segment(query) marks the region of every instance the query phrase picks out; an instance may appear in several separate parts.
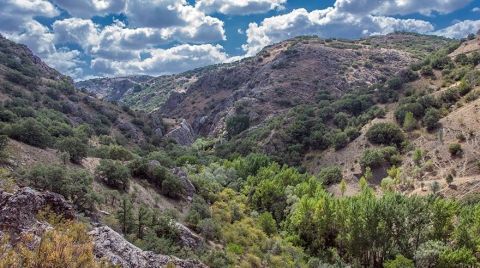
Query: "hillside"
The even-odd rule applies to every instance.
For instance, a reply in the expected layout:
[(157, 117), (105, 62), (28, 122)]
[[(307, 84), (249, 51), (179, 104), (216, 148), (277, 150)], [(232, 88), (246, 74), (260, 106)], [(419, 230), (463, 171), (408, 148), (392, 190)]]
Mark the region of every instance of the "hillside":
[[(280, 112), (304, 102), (312, 102), (318, 91), (324, 89), (338, 95), (354, 89), (371, 85), (382, 81), (429, 53), (448, 44), (450, 40), (437, 37), (412, 34), (392, 34), (385, 37), (380, 36), (357, 41), (339, 40), (323, 40), (316, 37), (300, 37), (267, 47), (255, 57), (244, 59), (237, 62), (206, 67), (176, 75), (162, 76), (143, 82), (137, 92), (129, 91), (118, 99), (134, 109), (151, 111), (160, 109), (167, 117), (184, 118), (202, 135), (219, 135), (224, 129), (224, 118), (233, 113), (232, 109), (237, 105), (252, 105), (253, 122), (257, 123), (270, 114)], [(96, 85), (102, 85), (112, 79), (106, 78), (76, 83), (80, 87), (84, 87), (91, 92), (98, 92), (99, 96), (103, 96)], [(114, 94), (108, 98), (113, 98)]]
[(0, 44), (1, 125), (0, 134), (0, 267), (83, 267), (173, 267), (476, 267), (480, 265), (480, 242), (477, 231), (480, 225), (479, 135), (480, 75), (480, 38), (460, 42), (432, 36), (397, 33), (353, 41), (298, 37), (267, 47), (256, 56), (239, 62), (211, 66), (181, 74), (154, 78), (139, 76), (90, 80), (82, 83), (84, 89), (75, 90), (71, 80), (46, 65), (25, 47), (2, 38)]

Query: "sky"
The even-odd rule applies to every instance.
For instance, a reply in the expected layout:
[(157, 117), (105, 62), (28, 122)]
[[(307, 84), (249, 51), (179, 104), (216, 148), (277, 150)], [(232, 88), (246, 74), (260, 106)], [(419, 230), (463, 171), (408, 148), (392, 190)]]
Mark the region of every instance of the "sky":
[(344, 38), (351, 39), (400, 31), (439, 35), (451, 38), (462, 38), (480, 29), (480, 0), (0, 0), (0, 33), (11, 40), (26, 45), (49, 65), (77, 80), (106, 76), (110, 77), (139, 74), (158, 75), (177, 73), (203, 66), (236, 60), (256, 54), (265, 46), (300, 35), (317, 35), (322, 38)]

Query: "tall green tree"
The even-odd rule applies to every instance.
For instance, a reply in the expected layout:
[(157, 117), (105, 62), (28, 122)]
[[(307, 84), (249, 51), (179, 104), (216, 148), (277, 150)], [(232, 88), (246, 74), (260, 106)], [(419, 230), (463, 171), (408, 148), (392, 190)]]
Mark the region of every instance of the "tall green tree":
[(128, 234), (132, 232), (134, 227), (134, 221), (133, 206), (129, 198), (123, 198), (120, 204), (120, 208), (117, 212), (116, 217), (119, 222), (121, 226), (122, 231), (124, 234)]

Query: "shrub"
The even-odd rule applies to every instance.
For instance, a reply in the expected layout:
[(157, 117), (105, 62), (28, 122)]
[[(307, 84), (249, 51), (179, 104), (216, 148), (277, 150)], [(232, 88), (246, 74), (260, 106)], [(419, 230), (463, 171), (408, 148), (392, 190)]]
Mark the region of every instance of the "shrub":
[(384, 264), (384, 268), (414, 268), (415, 266), (413, 261), (407, 258), (402, 255), (396, 255), (395, 259), (387, 261)]
[(338, 150), (344, 148), (348, 143), (349, 139), (346, 133), (344, 132), (338, 132), (333, 136), (333, 140), (332, 141), (336, 150)]
[(238, 134), (247, 129), (250, 125), (250, 121), (249, 116), (244, 114), (239, 114), (241, 115), (235, 115), (228, 118), (226, 122), (226, 127), (228, 135), (232, 137)]
[(440, 111), (434, 108), (431, 108), (426, 111), (425, 115), (422, 120), (423, 124), (428, 130), (432, 130), (436, 128), (441, 117)]
[(26, 179), (28, 183), (32, 185), (36, 188), (52, 191), (60, 194), (71, 201), (82, 211), (91, 210), (96, 200), (92, 186), (93, 179), (86, 171), (80, 170), (68, 170), (63, 166), (42, 164), (33, 167), (31, 170), (27, 171), (24, 178)]
[(460, 144), (458, 143), (452, 143), (454, 144), (450, 144), (448, 148), (449, 152), (450, 152), (451, 156), (457, 156), (462, 154), (463, 150)]
[(162, 181), (162, 186), (161, 193), (169, 197), (177, 199), (181, 197), (184, 194), (185, 190), (183, 185), (181, 181), (175, 176), (167, 176), (163, 182)]
[(320, 170), (318, 177), (325, 185), (331, 185), (329, 184), (339, 183), (343, 178), (342, 171), (340, 167), (336, 166), (332, 166), (330, 167), (326, 167)]
[(100, 163), (95, 172), (96, 176), (103, 180), (107, 185), (116, 189), (120, 189), (124, 191), (128, 190), (130, 174), (130, 170), (120, 162), (111, 160), (101, 159)]
[(53, 139), (48, 132), (46, 128), (33, 118), (29, 118), (17, 123), (12, 125), (9, 131), (8, 130), (8, 135), (12, 138), (30, 145), (35, 146), (40, 148), (44, 148), (51, 145)]
[(366, 150), (363, 154), (360, 161), (363, 168), (369, 167), (373, 167), (372, 168), (380, 166), (386, 163), (391, 163), (389, 164), (395, 165), (399, 162), (397, 149), (394, 147), (386, 147), (382, 148), (379, 148)]
[(70, 157), (70, 160), (75, 163), (80, 163), (82, 159), (86, 157), (87, 155), (88, 147), (81, 139), (74, 137), (63, 137), (58, 140), (56, 146), (57, 147), (59, 151), (68, 153)]
[(132, 153), (128, 150), (122, 146), (116, 145), (112, 145), (110, 146), (109, 147), (108, 154), (110, 159), (116, 160), (120, 160), (124, 161), (131, 160), (133, 157)]
[(378, 144), (391, 145), (395, 145), (399, 146), (405, 139), (404, 135), (401, 129), (397, 126), (391, 123), (377, 123), (368, 130), (366, 134), (367, 138), (371, 143)]

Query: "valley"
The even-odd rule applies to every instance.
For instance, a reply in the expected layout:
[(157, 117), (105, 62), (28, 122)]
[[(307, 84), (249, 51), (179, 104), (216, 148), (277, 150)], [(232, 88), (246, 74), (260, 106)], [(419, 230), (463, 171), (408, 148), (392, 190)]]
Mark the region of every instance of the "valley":
[(313, 36), (300, 36), (268, 46), (256, 55), (233, 62), (204, 67), (178, 74), (155, 76), (140, 75), (94, 79), (77, 82), (48, 66), (24, 46), (0, 36), (0, 267), (166, 267), (475, 267), (479, 266), (480, 190), (480, 35), (459, 40), (420, 34), (398, 32), (355, 40), (323, 39)]

